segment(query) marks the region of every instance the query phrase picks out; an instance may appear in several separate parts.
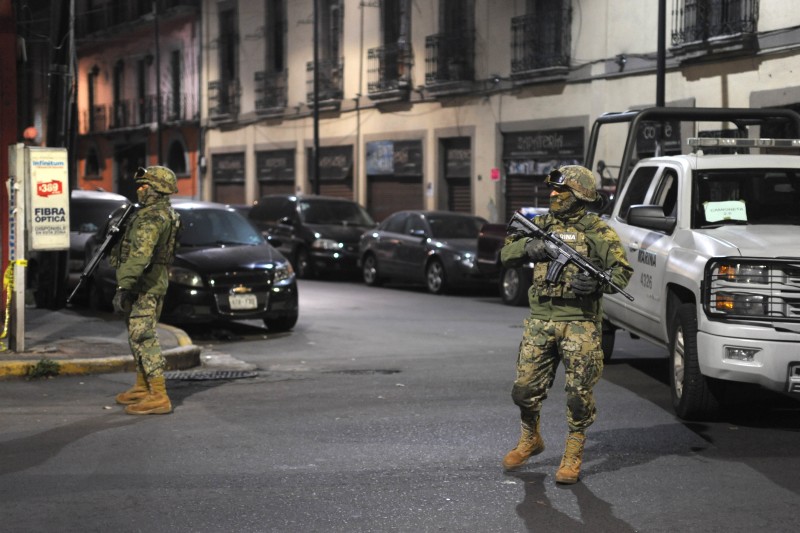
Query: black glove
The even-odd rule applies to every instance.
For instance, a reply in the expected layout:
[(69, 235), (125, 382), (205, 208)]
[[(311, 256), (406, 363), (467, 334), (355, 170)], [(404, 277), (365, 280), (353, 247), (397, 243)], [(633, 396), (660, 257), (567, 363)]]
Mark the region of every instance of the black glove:
[(571, 288), (572, 292), (579, 296), (584, 296), (592, 294), (597, 290), (599, 284), (596, 279), (582, 272), (580, 272), (575, 276), (571, 282)]
[(542, 239), (531, 239), (524, 245), (524, 249), (529, 258), (534, 262), (539, 262), (548, 261), (552, 258), (547, 244)]
[(113, 298), (112, 303), (115, 314), (124, 315), (130, 311), (132, 302), (132, 295), (131, 291), (122, 288), (118, 288)]

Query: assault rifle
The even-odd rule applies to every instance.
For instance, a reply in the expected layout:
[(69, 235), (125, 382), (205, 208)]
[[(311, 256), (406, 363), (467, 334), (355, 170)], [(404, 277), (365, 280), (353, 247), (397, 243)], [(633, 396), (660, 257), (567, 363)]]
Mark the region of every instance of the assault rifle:
[(517, 232), (526, 236), (543, 240), (551, 253), (551, 257), (555, 256), (548, 266), (546, 277), (547, 283), (555, 283), (559, 278), (563, 269), (567, 264), (572, 263), (588, 275), (596, 279), (602, 284), (608, 285), (631, 301), (635, 298), (613, 282), (610, 273), (599, 269), (586, 258), (557, 236), (541, 229), (519, 212), (515, 212), (508, 226), (509, 232)]
[(124, 210), (119, 218), (118, 218), (110, 224), (104, 240), (84, 269), (76, 286), (70, 295), (66, 300), (69, 305), (80, 289), (95, 272), (103, 258), (109, 253), (111, 249), (119, 240), (130, 218), (137, 207), (137, 204), (129, 203)]

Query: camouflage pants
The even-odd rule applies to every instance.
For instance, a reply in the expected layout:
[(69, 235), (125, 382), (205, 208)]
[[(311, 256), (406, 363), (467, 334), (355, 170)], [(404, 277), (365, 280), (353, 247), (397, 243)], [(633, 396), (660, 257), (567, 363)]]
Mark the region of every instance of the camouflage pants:
[(129, 344), (138, 369), (148, 378), (161, 376), (166, 365), (158, 339), (156, 327), (161, 313), (164, 297), (146, 293), (137, 293), (132, 303), (130, 311), (126, 316)]
[(538, 419), (542, 404), (553, 382), (559, 361), (563, 361), (566, 379), (565, 390), (567, 394), (567, 419), (570, 432), (582, 432), (594, 422), (596, 412), (592, 389), (601, 376), (603, 365), (600, 324), (592, 321), (557, 322), (534, 319), (527, 319), (517, 361), (517, 374), (512, 391), (513, 402), (520, 408), (522, 421), (533, 426)]

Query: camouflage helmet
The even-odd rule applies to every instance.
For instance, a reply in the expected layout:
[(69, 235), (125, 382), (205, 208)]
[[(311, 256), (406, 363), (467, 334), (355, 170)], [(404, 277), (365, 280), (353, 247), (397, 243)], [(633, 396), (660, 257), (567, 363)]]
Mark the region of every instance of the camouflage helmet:
[(594, 202), (598, 197), (595, 178), (591, 171), (585, 167), (578, 165), (567, 165), (555, 170), (551, 171), (545, 181), (546, 184), (553, 187), (560, 187), (570, 189), (576, 198), (588, 202)]
[(178, 190), (176, 177), (173, 171), (166, 167), (162, 166), (150, 166), (146, 168), (139, 168), (135, 174), (134, 178), (137, 184), (148, 184), (157, 192), (163, 194), (175, 194)]

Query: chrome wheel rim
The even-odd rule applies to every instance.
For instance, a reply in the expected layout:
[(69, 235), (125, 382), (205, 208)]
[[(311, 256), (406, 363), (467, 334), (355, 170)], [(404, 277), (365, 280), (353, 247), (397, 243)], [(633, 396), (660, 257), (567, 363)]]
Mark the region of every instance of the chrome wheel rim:
[(441, 288), (443, 281), (443, 275), (441, 263), (435, 262), (429, 266), (427, 278), (428, 284), (429, 289), (433, 292), (438, 292)]
[(508, 270), (503, 278), (503, 292), (506, 300), (510, 300), (514, 298), (519, 289), (520, 283), (520, 278), (516, 270)]
[(684, 339), (682, 327), (679, 327), (676, 332), (675, 344), (674, 346), (672, 359), (673, 367), (673, 380), (675, 393), (678, 398), (682, 397), (684, 382), (685, 365), (684, 350)]

